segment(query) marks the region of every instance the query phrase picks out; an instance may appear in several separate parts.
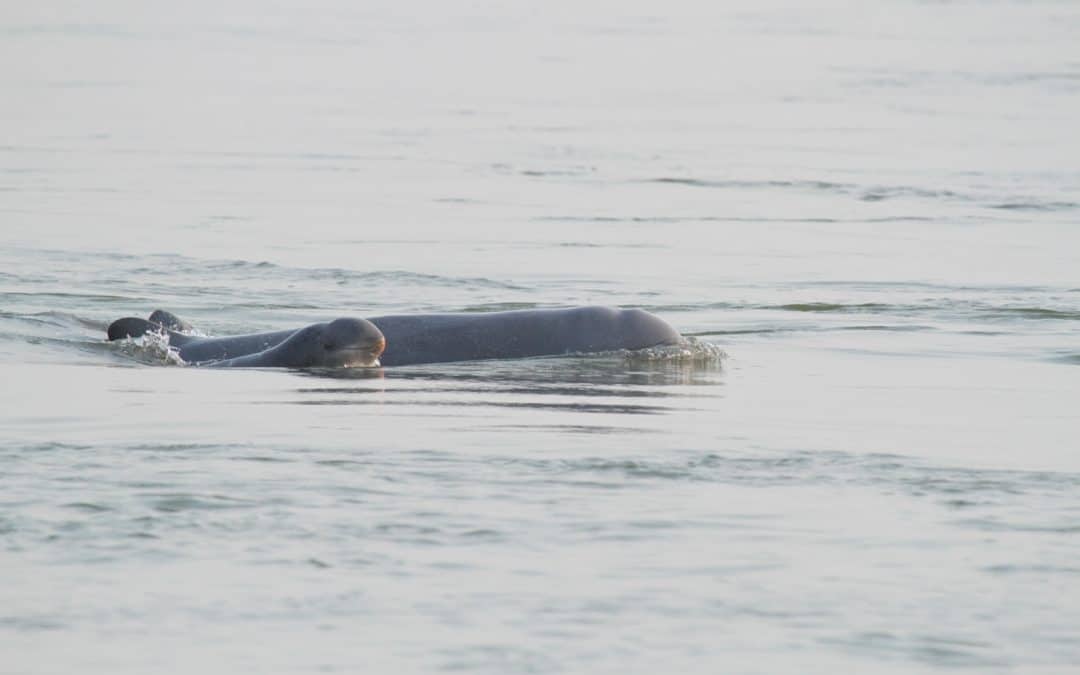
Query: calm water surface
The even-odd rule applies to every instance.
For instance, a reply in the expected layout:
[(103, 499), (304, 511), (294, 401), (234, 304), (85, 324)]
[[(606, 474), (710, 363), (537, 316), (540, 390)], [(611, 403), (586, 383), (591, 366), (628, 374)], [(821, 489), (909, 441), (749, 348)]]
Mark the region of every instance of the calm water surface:
[[(0, 673), (469, 672), (1075, 672), (1080, 660), (1080, 334), (1080, 6), (1067, 2), (759, 2), (361, 3), (302, 4), (8, 4), (0, 16), (0, 510)], [(339, 316), (581, 305), (643, 306), (728, 358), (641, 358), (618, 354), (329, 373), (202, 370), (167, 364), (153, 348), (103, 342), (109, 320), (168, 307), (212, 335), (283, 328)]]

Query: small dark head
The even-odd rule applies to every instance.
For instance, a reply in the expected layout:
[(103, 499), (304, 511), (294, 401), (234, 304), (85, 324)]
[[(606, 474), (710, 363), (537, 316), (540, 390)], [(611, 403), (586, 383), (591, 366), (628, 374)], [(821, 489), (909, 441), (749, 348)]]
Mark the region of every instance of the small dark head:
[(386, 347), (386, 341), (380, 330), (368, 320), (353, 318), (340, 318), (325, 324), (320, 324), (309, 328), (319, 328), (307, 338), (309, 348), (306, 366), (331, 368), (350, 367), (367, 367), (379, 365), (378, 358)]
[(164, 310), (158, 309), (153, 312), (149, 317), (149, 322), (158, 324), (169, 330), (180, 332), (189, 333), (194, 332), (193, 326), (172, 313)]
[(108, 340), (113, 341), (128, 338), (139, 338), (149, 332), (156, 332), (161, 330), (161, 326), (143, 319), (134, 317), (125, 317), (112, 322), (107, 329)]

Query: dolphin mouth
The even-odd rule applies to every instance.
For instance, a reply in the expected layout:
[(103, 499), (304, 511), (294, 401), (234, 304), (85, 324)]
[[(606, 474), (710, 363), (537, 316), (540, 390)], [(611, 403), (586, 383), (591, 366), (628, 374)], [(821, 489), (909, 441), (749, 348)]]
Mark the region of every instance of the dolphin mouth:
[(365, 344), (337, 349), (337, 353), (340, 357), (341, 367), (380, 367), (379, 357), (385, 349), (386, 343), (385, 338), (380, 338)]

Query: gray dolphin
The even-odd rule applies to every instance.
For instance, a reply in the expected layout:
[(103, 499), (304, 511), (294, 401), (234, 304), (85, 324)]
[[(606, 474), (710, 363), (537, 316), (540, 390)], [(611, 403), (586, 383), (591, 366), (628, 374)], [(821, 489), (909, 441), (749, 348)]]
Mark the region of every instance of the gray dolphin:
[[(382, 365), (389, 366), (491, 359), (506, 359), (642, 348), (678, 344), (682, 336), (664, 320), (643, 310), (602, 307), (579, 307), (566, 309), (538, 309), (485, 313), (398, 315), (374, 317), (367, 320), (385, 337), (385, 348), (379, 360)], [(299, 345), (312, 338), (298, 335), (306, 329), (280, 331), (225, 337), (199, 337), (170, 330), (167, 324), (126, 317), (109, 326), (109, 340), (140, 336), (149, 330), (165, 330), (184, 361), (210, 364), (260, 354), (286, 342)], [(235, 361), (231, 364), (254, 366), (267, 359), (252, 358), (248, 361)], [(161, 312), (177, 324), (184, 324), (173, 314)]]

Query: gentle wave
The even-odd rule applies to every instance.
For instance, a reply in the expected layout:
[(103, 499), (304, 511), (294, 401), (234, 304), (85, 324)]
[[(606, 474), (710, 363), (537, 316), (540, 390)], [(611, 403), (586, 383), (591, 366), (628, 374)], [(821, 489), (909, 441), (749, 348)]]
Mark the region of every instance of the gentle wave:
[(928, 200), (976, 203), (992, 209), (1030, 211), (1065, 211), (1080, 208), (1079, 202), (1020, 196), (1004, 201), (987, 195), (944, 189), (932, 189), (913, 186), (868, 186), (856, 184), (815, 180), (714, 180), (689, 177), (657, 177), (643, 180), (647, 183), (718, 189), (769, 190), (779, 189), (824, 192), (837, 195), (850, 196), (862, 201), (873, 202), (910, 198)]
[(981, 301), (966, 301), (944, 298), (935, 302), (911, 303), (886, 303), (876, 302), (842, 303), (820, 301), (778, 304), (722, 301), (714, 302), (646, 305), (641, 308), (655, 313), (688, 312), (707, 310), (751, 311), (774, 311), (807, 314), (870, 315), (899, 315), (910, 317), (931, 314), (968, 320), (975, 319), (1013, 319), (1071, 321), (1080, 320), (1080, 310), (1020, 305), (997, 305)]
[(133, 301), (150, 302), (150, 300), (143, 298), (133, 298), (129, 296), (110, 294), (65, 292), (57, 291), (9, 291), (0, 293), (0, 301), (19, 301), (29, 299), (39, 300), (76, 301), (87, 303), (91, 302), (105, 304), (128, 303)]
[(814, 180), (713, 180), (688, 177), (660, 177), (643, 180), (647, 183), (668, 184), (696, 187), (701, 187), (727, 189), (755, 189), (778, 188), (790, 188), (831, 191), (850, 191), (858, 188), (853, 184)]
[(1061, 472), (966, 468), (931, 465), (912, 457), (879, 453), (860, 455), (851, 453), (802, 451), (780, 455), (754, 455), (709, 453), (676, 459), (658, 458), (621, 459), (593, 458), (566, 460), (521, 460), (521, 462), (550, 475), (560, 474), (572, 477), (581, 474), (604, 475), (645, 479), (683, 480), (757, 485), (814, 484), (874, 486), (883, 490), (901, 489), (916, 496), (943, 500), (946, 505), (958, 510), (979, 506), (997, 506), (1002, 498), (1021, 495), (1029, 491), (1068, 496), (1080, 487), (1080, 474)]
[(994, 87), (1004, 87), (1034, 85), (1056, 85), (1068, 91), (1074, 90), (1080, 79), (1080, 73), (1069, 70), (1055, 71), (999, 72), (988, 71), (984, 72), (959, 70), (951, 71), (911, 70), (900, 71), (892, 69), (870, 68), (846, 68), (840, 70), (848, 72), (855, 76), (852, 85), (861, 88), (866, 86), (896, 88), (909, 88), (925, 85), (945, 86), (952, 87), (964, 84), (971, 84)]
[[(403, 270), (356, 270), (344, 268), (296, 267), (269, 262), (238, 259), (202, 259), (172, 254), (134, 255), (112, 252), (87, 252), (81, 255), (84, 263), (91, 259), (101, 260), (117, 281), (126, 281), (135, 276), (160, 276), (172, 279), (185, 275), (222, 280), (222, 273), (244, 279), (268, 279), (278, 286), (285, 280), (296, 279), (307, 281), (332, 281), (338, 284), (395, 285), (512, 290), (529, 290), (525, 287), (504, 281), (483, 277), (458, 277)], [(70, 252), (60, 250), (23, 248), (19, 253), (40, 259), (44, 263), (51, 261), (69, 264)], [(131, 302), (133, 297), (116, 294), (85, 294), (60, 292), (52, 294), (58, 298), (75, 298), (105, 302), (114, 301)], [(37, 295), (39, 293), (10, 291), (0, 296), (23, 297)], [(205, 285), (199, 285), (198, 290), (205, 290)], [(174, 291), (185, 289), (169, 288)], [(143, 297), (135, 300), (146, 301)]]
[[(482, 288), (512, 290), (523, 290), (523, 287), (506, 282), (482, 277), (455, 277), (402, 270), (358, 271), (341, 268), (304, 268), (284, 266), (264, 261), (257, 262), (242, 260), (212, 261), (200, 261), (187, 259), (185, 272), (220, 272), (225, 271), (244, 272), (254, 276), (271, 278), (278, 282), (283, 278), (299, 277), (307, 281), (331, 281), (338, 284), (393, 285)], [(145, 268), (138, 271), (150, 272), (159, 270)]]
[(874, 314), (902, 313), (910, 315), (931, 312), (954, 312), (967, 318), (974, 316), (993, 319), (1005, 318), (1063, 320), (1080, 320), (1080, 311), (1061, 310), (1041, 307), (994, 305), (976, 302), (963, 302), (952, 300), (944, 300), (938, 303), (914, 304), (854, 303), (850, 304), (820, 302), (784, 304), (771, 306), (765, 305), (757, 308), (809, 313)]
[(97, 331), (104, 330), (107, 324), (103, 322), (91, 319), (72, 312), (52, 310), (48, 311), (23, 313), (0, 310), (0, 320), (11, 320), (23, 322), (35, 325), (44, 325), (58, 327), (75, 327)]
[[(822, 224), (837, 223), (885, 223), (908, 222), (933, 222), (933, 217), (902, 215), (878, 217), (854, 218), (804, 217), (726, 216), (610, 216), (558, 215), (556, 216), (539, 216), (532, 219), (537, 222), (631, 223), (697, 223), (706, 222), (729, 223), (814, 223)], [(615, 247), (632, 247), (629, 245), (615, 245)], [(644, 248), (648, 245), (638, 245), (637, 248)]]
[(800, 312), (825, 313), (837, 312), (846, 313), (874, 313), (888, 310), (892, 306), (881, 303), (860, 303), (850, 304), (819, 302), (811, 302), (807, 303), (795, 303), (761, 307), (765, 309), (775, 309)]
[(465, 313), (481, 313), (501, 311), (509, 311), (533, 309), (540, 307), (540, 303), (528, 302), (497, 302), (475, 305), (468, 305), (461, 307), (454, 311)]
[(987, 205), (991, 208), (1002, 210), (1025, 211), (1062, 211), (1080, 208), (1080, 203), (1076, 202), (1060, 201), (1047, 201), (1043, 202), (1035, 201), (1014, 201)]

